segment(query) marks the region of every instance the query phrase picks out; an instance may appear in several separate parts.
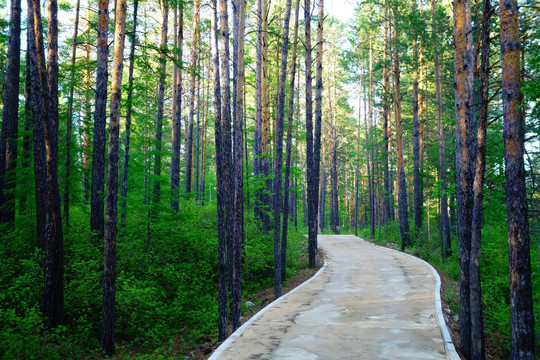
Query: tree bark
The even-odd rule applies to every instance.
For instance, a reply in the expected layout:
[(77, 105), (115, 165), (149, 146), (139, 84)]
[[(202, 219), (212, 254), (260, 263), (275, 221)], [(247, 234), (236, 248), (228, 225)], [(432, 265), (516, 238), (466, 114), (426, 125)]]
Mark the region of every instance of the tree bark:
[[(418, 69), (420, 65), (419, 63), (417, 33), (413, 28), (413, 60), (414, 64), (413, 75), (413, 98), (412, 102), (413, 114), (413, 163), (414, 185), (414, 203), (415, 229), (416, 241), (419, 241), (420, 232), (422, 225), (422, 189), (420, 176), (421, 150), (421, 144), (419, 104), (419, 80)], [(413, 11), (417, 11), (416, 1), (413, 0)]]
[(200, 0), (195, 0), (193, 10), (193, 22), (192, 20), (193, 36), (191, 50), (191, 63), (190, 70), (191, 74), (190, 87), (190, 99), (189, 110), (188, 129), (186, 151), (186, 163), (185, 192), (190, 194), (192, 185), (193, 149), (193, 126), (195, 114), (195, 104), (197, 77), (197, 66), (199, 54), (198, 53), (198, 30), (199, 16)]
[(18, 101), (20, 77), (20, 68), (21, 0), (11, 0), (10, 27), (8, 41), (8, 46), (6, 58), (6, 68), (4, 88), (4, 109), (3, 107), (0, 142), (0, 223), (12, 223), (15, 219), (15, 196), (14, 192), (16, 185), (15, 173), (17, 156), (18, 116)]
[(270, 123), (268, 107), (268, 17), (268, 0), (257, 0), (257, 37), (256, 52), (257, 50), (256, 65), (255, 120), (254, 143), (254, 175), (259, 179), (259, 183), (262, 187), (256, 191), (254, 212), (256, 217), (260, 220), (264, 231), (270, 231), (270, 218), (269, 216), (270, 198), (267, 193), (271, 182), (268, 178), (269, 174), (269, 131)]
[(182, 96), (183, 88), (182, 81), (183, 41), (184, 37), (183, 33), (184, 21), (184, 3), (180, 1), (179, 6), (177, 44), (178, 49), (177, 60), (179, 64), (175, 65), (176, 69), (176, 82), (175, 97), (174, 101), (175, 105), (175, 110), (172, 127), (172, 145), (171, 168), (171, 207), (174, 212), (179, 212), (180, 180), (180, 170), (181, 138), (182, 130), (181, 126), (182, 120)]
[(304, 0), (305, 36), (304, 43), (305, 47), (306, 97), (306, 151), (307, 189), (308, 223), (308, 242), (309, 264), (310, 268), (316, 268), (317, 264), (317, 260), (316, 256), (317, 250), (317, 220), (318, 180), (315, 184), (315, 176), (314, 161), (313, 111), (312, 96), (312, 57), (311, 34), (311, 0)]
[(133, 22), (129, 60), (127, 95), (126, 114), (125, 134), (124, 145), (123, 169), (122, 174), (122, 182), (120, 207), (121, 219), (121, 227), (126, 227), (126, 201), (128, 189), (129, 156), (130, 150), (131, 126), (131, 117), (133, 102), (133, 76), (134, 70), (135, 50), (137, 38), (136, 35), (138, 7), (138, 0), (134, 0), (133, 18)]
[(221, 111), (221, 123), (223, 160), (220, 165), (223, 172), (223, 180), (225, 203), (227, 256), (229, 289), (230, 291), (233, 283), (232, 275), (233, 253), (233, 238), (234, 226), (233, 203), (234, 197), (233, 174), (232, 162), (231, 119), (230, 79), (230, 62), (229, 39), (228, 8), (228, 2), (225, 0), (220, 0), (220, 12), (221, 16), (220, 21), (221, 45), (221, 100), (222, 104)]
[(441, 248), (441, 256), (443, 257), (451, 255), (450, 228), (448, 214), (447, 185), (446, 174), (445, 145), (444, 127), (442, 121), (443, 109), (441, 83), (438, 35), (438, 24), (436, 16), (437, 8), (436, 9), (437, 0), (431, 0), (431, 8), (434, 57), (434, 71), (436, 98), (437, 116), (438, 138), (439, 168), (439, 177), (441, 184), (440, 207), (440, 217), (439, 224)]
[(242, 248), (244, 232), (243, 183), (243, 96), (245, 76), (244, 67), (244, 58), (245, 44), (244, 40), (245, 32), (246, 4), (246, 0), (234, 0), (233, 9), (234, 18), (233, 25), (233, 63), (234, 85), (234, 119), (234, 141), (233, 145), (234, 197), (232, 213), (234, 220), (234, 228), (232, 244), (232, 261), (231, 265), (232, 279), (232, 285), (231, 289), (232, 297), (232, 317), (233, 331), (239, 328), (241, 324), (241, 304), (242, 300), (241, 285), (242, 255)]
[(109, 18), (108, 7), (108, 0), (98, 0), (98, 22), (96, 84), (93, 143), (92, 164), (91, 201), (91, 230), (95, 232), (98, 239), (103, 239), (104, 231), (104, 192), (106, 128), (107, 87), (108, 73), (108, 22)]
[(294, 210), (295, 204), (293, 203), (289, 206), (289, 198), (295, 199), (294, 195), (290, 197), (290, 174), (292, 150), (292, 132), (294, 108), (294, 100), (296, 69), (298, 36), (300, 0), (296, 0), (295, 7), (295, 16), (293, 48), (291, 63), (291, 77), (289, 89), (289, 101), (288, 106), (286, 156), (284, 187), (283, 227), (281, 245), (281, 277), (282, 281), (285, 279), (286, 265), (288, 225), (289, 209)]
[[(286, 254), (286, 242), (281, 244), (281, 216), (283, 208), (282, 181), (283, 155), (283, 146), (285, 107), (285, 98), (287, 74), (287, 66), (291, 4), (291, 0), (286, 0), (285, 13), (283, 24), (281, 63), (279, 82), (276, 129), (276, 140), (275, 149), (276, 157), (274, 169), (274, 196), (273, 200), (274, 220), (274, 275), (275, 299), (280, 298), (282, 291), (282, 254)], [(284, 219), (287, 219), (285, 214)]]
[(156, 119), (155, 142), (154, 174), (153, 193), (153, 202), (157, 204), (160, 200), (161, 196), (161, 182), (162, 144), (162, 135), (164, 111), (165, 83), (166, 69), (167, 49), (168, 17), (169, 7), (168, 0), (160, 0), (160, 7), (163, 18), (160, 33), (159, 58), (159, 66), (158, 73), (159, 79), (156, 97), (157, 105)]
[(390, 96), (389, 71), (388, 59), (390, 50), (389, 41), (390, 43), (390, 25), (388, 7), (389, 7), (387, 0), (385, 3), (385, 12), (384, 29), (385, 33), (384, 42), (384, 53), (383, 58), (384, 60), (382, 89), (383, 95), (383, 112), (382, 116), (383, 120), (383, 154), (384, 182), (383, 219), (383, 223), (386, 223), (392, 219), (392, 212), (393, 212), (391, 199), (393, 198), (392, 189), (391, 178), (389, 170), (390, 155), (389, 150), (389, 140), (390, 102), (389, 100)]
[(486, 136), (487, 120), (489, 100), (489, 80), (490, 24), (490, 20), (492, 12), (490, 0), (483, 0), (483, 7), (482, 30), (482, 46), (480, 76), (481, 79), (478, 117), (476, 165), (473, 189), (472, 230), (471, 235), (470, 274), (470, 295), (471, 317), (471, 354), (472, 358), (481, 360), (485, 359), (485, 348), (482, 297), (480, 271), (480, 256), (482, 221), (483, 192), (486, 162)]
[(458, 211), (458, 237), (460, 268), (460, 327), (461, 349), (466, 358), (471, 358), (470, 272), (471, 229), (473, 198), (473, 182), (476, 150), (474, 142), (475, 118), (473, 103), (473, 73), (474, 67), (471, 22), (470, 0), (455, 0), (454, 5), (454, 31), (455, 51), (454, 55), (455, 77), (456, 117), (457, 121), (456, 128), (456, 166)]
[(38, 227), (38, 246), (44, 251), (45, 298), (44, 311), (46, 328), (51, 329), (61, 325), (63, 321), (63, 289), (64, 259), (62, 226), (57, 174), (58, 148), (58, 69), (57, 56), (58, 52), (57, 39), (57, 3), (53, 0), (48, 3), (48, 67), (46, 71), (43, 37), (42, 21), (39, 1), (29, 1), (28, 6), (29, 23), (28, 27), (30, 67), (32, 83), (32, 95), (34, 122), (34, 167), (36, 190), (36, 211)]
[(70, 226), (69, 218), (70, 196), (70, 186), (71, 178), (70, 180), (71, 160), (71, 151), (73, 115), (74, 91), (75, 71), (75, 67), (77, 48), (77, 43), (80, 7), (80, 0), (77, 0), (74, 29), (74, 34), (72, 46), (71, 71), (70, 76), (70, 86), (68, 102), (66, 139), (66, 158), (64, 180), (64, 215), (66, 224), (66, 228)]
[(508, 222), (509, 266), (510, 300), (511, 359), (535, 359), (534, 321), (531, 278), (530, 245), (524, 162), (523, 158), (524, 150), (524, 119), (520, 110), (523, 97), (521, 90), (520, 67), (520, 46), (518, 10), (517, 0), (501, 0), (500, 5), (500, 29), (502, 64), (502, 92), (504, 125), (503, 132), (505, 147), (505, 169)]
[[(394, 90), (393, 88), (394, 96), (395, 119), (396, 127), (396, 141), (397, 153), (398, 175), (398, 207), (399, 223), (401, 239), (401, 250), (403, 251), (405, 247), (410, 245), (410, 238), (407, 205), (407, 196), (403, 152), (403, 134), (401, 114), (400, 72), (399, 64), (398, 41), (398, 34), (397, 27), (394, 23), (394, 80)], [(394, 8), (394, 17), (396, 17), (396, 12)]]
[(119, 153), (119, 137), (121, 110), (121, 100), (124, 46), (126, 22), (126, 14), (127, 0), (119, 0), (116, 3), (115, 18), (114, 47), (111, 80), (111, 95), (108, 152), (107, 175), (106, 210), (104, 246), (103, 300), (102, 305), (102, 332), (101, 336), (102, 348), (107, 356), (114, 355), (115, 351), (114, 322), (115, 318), (116, 272), (117, 213)]
[(219, 30), (217, 26), (218, 16), (217, 0), (211, 0), (213, 15), (211, 19), (212, 33), (212, 47), (214, 87), (213, 92), (214, 96), (213, 107), (214, 111), (215, 129), (216, 163), (217, 197), (218, 231), (218, 341), (224, 341), (228, 335), (227, 287), (227, 280), (226, 227), (225, 220), (226, 198), (224, 182), (225, 181), (223, 167), (223, 145), (222, 130), (223, 126), (221, 112), (221, 97), (220, 78), (219, 55)]
[(335, 123), (332, 129), (333, 135), (332, 134), (333, 141), (332, 152), (331, 175), (330, 173), (331, 183), (331, 213), (330, 217), (331, 221), (331, 230), (336, 234), (340, 234), (339, 223), (340, 225), (339, 214), (338, 191), (338, 183), (337, 160), (337, 149), (338, 145), (336, 124)]

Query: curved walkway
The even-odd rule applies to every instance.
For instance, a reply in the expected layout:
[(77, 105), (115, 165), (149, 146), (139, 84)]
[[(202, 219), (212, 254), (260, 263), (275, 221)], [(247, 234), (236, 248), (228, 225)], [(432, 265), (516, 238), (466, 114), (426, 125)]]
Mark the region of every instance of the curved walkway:
[(317, 243), (326, 251), (326, 265), (310, 280), (261, 311), (233, 334), (217, 349), (210, 359), (347, 359), (459, 359), (451, 342), (440, 308), (440, 280), (434, 269), (423, 261), (403, 253), (377, 246), (353, 236), (320, 236)]

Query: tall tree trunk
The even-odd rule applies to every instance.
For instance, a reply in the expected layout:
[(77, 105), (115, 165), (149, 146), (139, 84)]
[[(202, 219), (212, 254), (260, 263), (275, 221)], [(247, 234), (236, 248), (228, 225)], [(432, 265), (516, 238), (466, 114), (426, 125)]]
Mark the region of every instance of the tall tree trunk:
[(281, 243), (281, 216), (283, 208), (282, 179), (283, 157), (283, 146), (285, 107), (285, 99), (287, 72), (287, 67), (289, 34), (291, 6), (291, 0), (286, 0), (285, 13), (283, 25), (281, 60), (281, 64), (279, 82), (276, 125), (276, 136), (275, 151), (276, 157), (274, 169), (274, 196), (273, 200), (274, 226), (274, 275), (275, 299), (280, 298), (282, 291), (282, 261), (281, 257), (283, 253), (286, 253), (286, 249), (281, 247), (287, 245)]
[(299, 0), (296, 0), (295, 9), (295, 19), (294, 30), (293, 51), (291, 61), (291, 77), (289, 91), (288, 118), (286, 152), (285, 178), (284, 181), (285, 186), (284, 191), (283, 227), (281, 245), (281, 263), (282, 281), (285, 279), (286, 267), (288, 224), (288, 219), (289, 215), (294, 218), (296, 202), (296, 192), (291, 197), (290, 192), (290, 186), (292, 183), (290, 176), (292, 149), (292, 134), (294, 107), (294, 98), (295, 86), (297, 53), (298, 37), (299, 11), (300, 7)]
[[(337, 158), (337, 149), (338, 145), (336, 124), (335, 123), (332, 129), (333, 135), (332, 134), (333, 142), (332, 151), (331, 174), (330, 176), (331, 180), (331, 227), (332, 231), (336, 234), (340, 234), (339, 226), (340, 220), (339, 220), (338, 185)], [(336, 106), (338, 104), (333, 104)]]
[(382, 90), (383, 94), (383, 147), (384, 189), (383, 212), (383, 223), (389, 222), (392, 218), (392, 211), (393, 213), (391, 198), (393, 198), (391, 181), (389, 169), (390, 156), (389, 149), (389, 132), (390, 110), (390, 100), (389, 67), (388, 60), (390, 49), (389, 45), (390, 39), (390, 26), (388, 10), (388, 1), (385, 1), (385, 11), (384, 30), (385, 34), (384, 41), (384, 48), (383, 63), (384, 61)]
[[(220, 166), (223, 172), (223, 191), (225, 199), (227, 257), (229, 289), (232, 293), (233, 278), (232, 276), (233, 252), (234, 214), (233, 215), (234, 195), (232, 153), (231, 126), (230, 72), (230, 57), (228, 13), (228, 2), (225, 0), (220, 0), (220, 12), (221, 16), (220, 21), (221, 47), (221, 100), (222, 104), (221, 111), (221, 117), (222, 149), (223, 157)], [(233, 320), (237, 325), (239, 320)]]
[[(90, 129), (92, 113), (91, 112), (91, 95), (92, 91), (91, 80), (91, 73), (90, 66), (91, 68), (90, 50), (91, 46), (88, 42), (85, 46), (86, 53), (85, 60), (85, 67), (84, 84), (86, 89), (84, 92), (84, 108), (83, 131), (82, 158), (82, 177), (83, 199), (83, 204), (87, 205), (90, 198), (90, 171), (91, 173), (90, 164)], [(89, 21), (86, 31), (87, 32), (91, 31), (91, 24)], [(91, 16), (89, 8), (87, 12), (87, 17)]]
[[(291, 77), (289, 89), (289, 95), (287, 125), (286, 161), (285, 168), (284, 191), (283, 225), (281, 245), (281, 276), (282, 282), (285, 278), (286, 268), (286, 264), (288, 225), (288, 220), (290, 209), (294, 212), (295, 208), (295, 194), (290, 195), (290, 189), (291, 181), (290, 174), (292, 150), (292, 132), (294, 112), (294, 99), (296, 71), (298, 36), (300, 0), (296, 0), (295, 5), (295, 16), (293, 44), (293, 49), (291, 61)], [(289, 198), (291, 198), (291, 204), (289, 204)]]
[(91, 200), (91, 230), (95, 232), (98, 238), (102, 240), (104, 233), (104, 193), (106, 126), (107, 89), (108, 73), (108, 23), (109, 19), (108, 0), (98, 0), (98, 22), (96, 84), (95, 97), (94, 127), (93, 142), (92, 165)]
[(213, 93), (214, 97), (213, 105), (215, 126), (216, 166), (217, 194), (218, 234), (218, 341), (224, 341), (228, 335), (227, 287), (227, 283), (226, 226), (225, 220), (226, 198), (224, 182), (225, 181), (223, 167), (224, 158), (223, 153), (223, 145), (222, 130), (223, 126), (221, 110), (221, 96), (220, 77), (219, 54), (219, 30), (217, 26), (218, 18), (218, 10), (217, 0), (212, 0), (211, 4), (213, 13), (211, 18), (212, 32), (212, 53), (214, 85)]
[(317, 264), (317, 220), (318, 180), (315, 184), (315, 176), (314, 165), (314, 147), (313, 124), (312, 84), (312, 57), (311, 34), (311, 0), (304, 0), (305, 36), (304, 43), (305, 47), (306, 97), (306, 148), (307, 188), (308, 222), (308, 242), (309, 264), (310, 268), (316, 268)]
[(374, 151), (371, 139), (371, 134), (373, 126), (373, 49), (373, 43), (371, 29), (369, 35), (369, 61), (368, 65), (369, 87), (368, 99), (369, 107), (369, 127), (366, 126), (366, 141), (367, 145), (366, 149), (369, 160), (368, 171), (370, 218), (370, 222), (371, 234), (372, 240), (375, 236), (375, 215), (376, 211), (375, 198), (375, 188)]
[(254, 173), (256, 177), (264, 179), (262, 188), (257, 190), (255, 197), (256, 205), (254, 209), (256, 218), (260, 219), (264, 231), (270, 231), (270, 197), (267, 192), (270, 191), (271, 180), (268, 179), (270, 168), (269, 158), (270, 150), (270, 129), (268, 71), (268, 19), (269, 7), (268, 0), (257, 0), (257, 42), (256, 49), (257, 53), (256, 64), (256, 93), (255, 116), (254, 151)]
[(471, 358), (482, 360), (485, 359), (485, 348), (481, 283), (480, 274), (480, 255), (482, 220), (483, 190), (485, 173), (486, 141), (486, 133), (489, 98), (489, 63), (490, 41), (490, 20), (492, 12), (490, 0), (483, 0), (483, 7), (482, 30), (482, 46), (480, 76), (481, 80), (478, 116), (477, 142), (476, 165), (473, 190), (472, 229), (471, 235), (470, 274), (470, 295), (471, 317)]
[(14, 190), (16, 186), (15, 174), (17, 155), (18, 117), (18, 99), (19, 93), (20, 73), (21, 11), (21, 0), (12, 0), (11, 5), (10, 26), (8, 42), (8, 47), (6, 59), (6, 70), (4, 88), (4, 109), (3, 107), (0, 142), (0, 223), (12, 223), (15, 219), (15, 197)]
[[(30, 73), (30, 65), (29, 50), (27, 50), (26, 55), (25, 86), (25, 97), (24, 120), (24, 125), (22, 147), (22, 152), (21, 156), (22, 160), (22, 170), (30, 173), (31, 161), (32, 157), (31, 153), (32, 149), (31, 143), (32, 141), (31, 137), (32, 125), (32, 93), (31, 86), (32, 88)], [(19, 203), (19, 214), (24, 215), (28, 213), (28, 200), (30, 196), (29, 191), (20, 192)], [(30, 185), (30, 179), (25, 179), (21, 185), (24, 189), (29, 189)], [(27, 49), (31, 49), (28, 43), (28, 34), (27, 37)]]
[(439, 178), (441, 183), (440, 212), (440, 216), (439, 225), (440, 231), (441, 253), (443, 257), (450, 255), (451, 251), (450, 234), (450, 225), (448, 215), (448, 203), (446, 191), (447, 187), (446, 174), (445, 145), (444, 126), (442, 123), (442, 109), (443, 111), (440, 69), (438, 33), (438, 24), (436, 16), (436, 8), (437, 0), (431, 0), (431, 8), (434, 57), (434, 71), (437, 109), (437, 114), (439, 166)]
[(159, 78), (157, 92), (156, 96), (157, 104), (155, 140), (154, 179), (153, 188), (153, 203), (159, 203), (161, 196), (161, 182), (162, 144), (162, 135), (164, 111), (165, 83), (166, 70), (167, 48), (168, 19), (169, 7), (168, 0), (160, 0), (160, 7), (163, 19), (160, 33), (159, 58), (159, 67), (158, 72)]
[(78, 26), (79, 22), (80, 0), (77, 0), (74, 29), (74, 34), (72, 46), (71, 71), (70, 76), (70, 86), (68, 102), (66, 139), (66, 158), (64, 180), (64, 215), (66, 224), (66, 228), (70, 226), (69, 220), (70, 192), (70, 187), (71, 155), (71, 151), (73, 115), (74, 91), (75, 71), (75, 67), (77, 48)]
[[(322, 166), (320, 184), (319, 194), (318, 215), (319, 220), (318, 222), (319, 228), (319, 232), (323, 232), (326, 225), (326, 204), (327, 182), (326, 164), (323, 160)], [(324, 149), (323, 152), (324, 154)]]
[(116, 1), (115, 18), (114, 47), (111, 80), (111, 95), (108, 150), (106, 203), (106, 215), (104, 245), (103, 299), (102, 306), (102, 332), (101, 337), (102, 347), (106, 355), (110, 356), (115, 353), (115, 340), (114, 333), (116, 282), (116, 258), (118, 187), (119, 149), (119, 139), (121, 108), (121, 98), (123, 67), (124, 62), (123, 58), (126, 22), (126, 14), (127, 0), (120, 0)]
[[(313, 137), (313, 149), (311, 165), (312, 169), (308, 184), (311, 183), (311, 204), (308, 199), (308, 206), (311, 206), (313, 215), (311, 219), (309, 241), (308, 247), (311, 246), (309, 250), (309, 257), (310, 267), (315, 268), (317, 264), (316, 254), (317, 250), (317, 208), (319, 180), (319, 175), (321, 159), (321, 139), (322, 117), (322, 105), (323, 83), (322, 75), (323, 49), (323, 32), (324, 10), (324, 0), (318, 0), (318, 21), (317, 38), (316, 77), (315, 115), (315, 127)], [(306, 73), (306, 79), (311, 79), (311, 71), (309, 77)], [(307, 62), (307, 49), (306, 51), (306, 64)], [(308, 46), (306, 38), (306, 47)], [(311, 68), (311, 60), (309, 65)]]
[(190, 70), (191, 74), (190, 87), (190, 97), (189, 110), (188, 129), (186, 151), (186, 163), (185, 192), (190, 194), (192, 185), (193, 149), (193, 126), (195, 114), (195, 104), (197, 77), (198, 77), (196, 68), (197, 66), (199, 54), (198, 53), (198, 30), (199, 16), (200, 0), (195, 0), (193, 10), (193, 22), (192, 20), (193, 36), (191, 50), (191, 63)]
[(244, 83), (245, 79), (244, 62), (245, 40), (246, 0), (235, 0), (233, 6), (234, 21), (233, 22), (233, 61), (234, 83), (234, 125), (234, 147), (233, 151), (234, 173), (234, 198), (233, 207), (234, 227), (232, 246), (232, 253), (233, 261), (231, 265), (232, 279), (232, 285), (231, 289), (232, 297), (232, 315), (233, 331), (241, 326), (241, 303), (242, 299), (241, 286), (242, 250), (244, 233), (243, 178), (243, 116), (244, 108), (243, 99)]
[[(396, 134), (397, 159), (398, 169), (398, 211), (401, 240), (401, 250), (403, 251), (406, 246), (410, 245), (410, 238), (408, 217), (407, 204), (407, 196), (403, 152), (403, 132), (401, 114), (400, 72), (399, 63), (398, 40), (398, 36), (397, 25), (394, 24), (394, 79), (393, 77), (394, 85), (394, 104), (395, 112)], [(396, 12), (394, 8), (394, 21), (396, 21)]]
[[(420, 176), (421, 150), (420, 118), (419, 109), (419, 80), (418, 69), (420, 65), (419, 63), (418, 48), (419, 47), (417, 39), (418, 35), (413, 28), (413, 60), (414, 64), (413, 75), (413, 98), (412, 102), (413, 114), (413, 163), (414, 185), (414, 203), (415, 225), (415, 231), (416, 241), (419, 241), (420, 232), (422, 225), (422, 189)], [(416, 0), (413, 0), (413, 11), (417, 12)]]
[(504, 126), (503, 131), (505, 147), (505, 168), (508, 221), (509, 267), (510, 298), (511, 356), (511, 360), (535, 358), (535, 344), (530, 255), (530, 243), (523, 153), (524, 155), (524, 119), (520, 110), (523, 96), (521, 91), (520, 66), (520, 46), (518, 10), (517, 0), (500, 1), (500, 28), (502, 63), (502, 91)]
[(38, 229), (38, 245), (44, 252), (45, 302), (44, 306), (45, 326), (50, 329), (62, 324), (63, 320), (63, 269), (64, 259), (62, 226), (57, 174), (58, 148), (58, 69), (57, 56), (58, 52), (57, 31), (58, 27), (57, 18), (57, 3), (53, 0), (48, 3), (48, 67), (46, 71), (43, 37), (42, 21), (39, 1), (29, 1), (28, 6), (29, 16), (28, 33), (30, 47), (29, 51), (32, 86), (32, 96), (34, 120), (34, 168), (36, 184), (36, 202)]
[(177, 78), (176, 82), (175, 97), (174, 101), (175, 105), (175, 110), (172, 127), (172, 145), (171, 168), (171, 207), (173, 211), (177, 212), (179, 211), (180, 181), (180, 170), (181, 138), (182, 130), (181, 126), (182, 118), (182, 95), (183, 90), (182, 81), (182, 72), (183, 66), (181, 66), (183, 57), (183, 46), (184, 6), (184, 2), (179, 2), (178, 28), (177, 43), (178, 51), (177, 60), (179, 64), (175, 65)]
[[(199, 187), (200, 165), (200, 117), (201, 101), (200, 90), (201, 84), (200, 80), (201, 76), (197, 76), (197, 108), (198, 108), (196, 116), (195, 131), (195, 141), (194, 168), (195, 172), (194, 176), (195, 196), (195, 200), (198, 201), (199, 199)], [(198, 59), (198, 63), (197, 67), (200, 68), (200, 59)]]
[(474, 64), (472, 38), (470, 0), (455, 0), (454, 5), (454, 32), (455, 44), (454, 62), (455, 66), (456, 126), (456, 165), (458, 212), (458, 237), (460, 268), (460, 327), (461, 349), (466, 358), (471, 358), (471, 321), (469, 269), (470, 265), (472, 208), (473, 204), (473, 182), (475, 162), (475, 147), (474, 140), (475, 120), (473, 104), (474, 100), (473, 77)]
[(137, 18), (138, 8), (138, 0), (134, 0), (133, 18), (133, 22), (129, 60), (128, 81), (127, 93), (126, 116), (124, 148), (121, 196), (120, 208), (121, 218), (120, 222), (122, 227), (126, 227), (126, 200), (128, 189), (129, 156), (130, 150), (131, 126), (131, 118), (133, 102), (133, 78), (136, 41)]

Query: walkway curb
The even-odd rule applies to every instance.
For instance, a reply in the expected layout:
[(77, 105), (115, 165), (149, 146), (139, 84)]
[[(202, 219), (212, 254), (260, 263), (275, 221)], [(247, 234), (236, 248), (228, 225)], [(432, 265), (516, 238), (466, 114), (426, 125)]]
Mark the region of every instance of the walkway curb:
[(458, 354), (456, 350), (451, 337), (442, 312), (442, 302), (440, 294), (441, 288), (441, 280), (439, 275), (435, 268), (430, 264), (424, 260), (413, 255), (390, 248), (362, 239), (363, 240), (375, 246), (379, 246), (388, 250), (402, 254), (422, 262), (429, 267), (435, 276), (436, 281), (435, 296), (435, 301), (437, 316), (437, 321), (441, 330), (442, 335), (449, 355), (451, 359), (460, 360), (462, 359)]
[(243, 334), (243, 333), (247, 327), (275, 305), (286, 299), (287, 297), (303, 287), (319, 276), (326, 267), (327, 265), (326, 259), (325, 257), (323, 266), (310, 278), (286, 294), (282, 296), (278, 299), (269, 304), (258, 312), (228, 337), (213, 353), (208, 360), (217, 360), (223, 351), (228, 348), (231, 343)]

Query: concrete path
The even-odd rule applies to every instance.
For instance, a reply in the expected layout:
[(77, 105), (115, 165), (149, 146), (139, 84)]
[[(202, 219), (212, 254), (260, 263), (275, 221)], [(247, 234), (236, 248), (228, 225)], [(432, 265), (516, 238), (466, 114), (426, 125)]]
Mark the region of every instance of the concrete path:
[(266, 308), (245, 324), (217, 349), (210, 359), (289, 359), (294, 360), (313, 359), (459, 359), (451, 342), (441, 313), (439, 291), (441, 281), (433, 268), (421, 260), (396, 251), (373, 245), (354, 236), (319, 236), (319, 244), (326, 252), (326, 265), (316, 276)]

